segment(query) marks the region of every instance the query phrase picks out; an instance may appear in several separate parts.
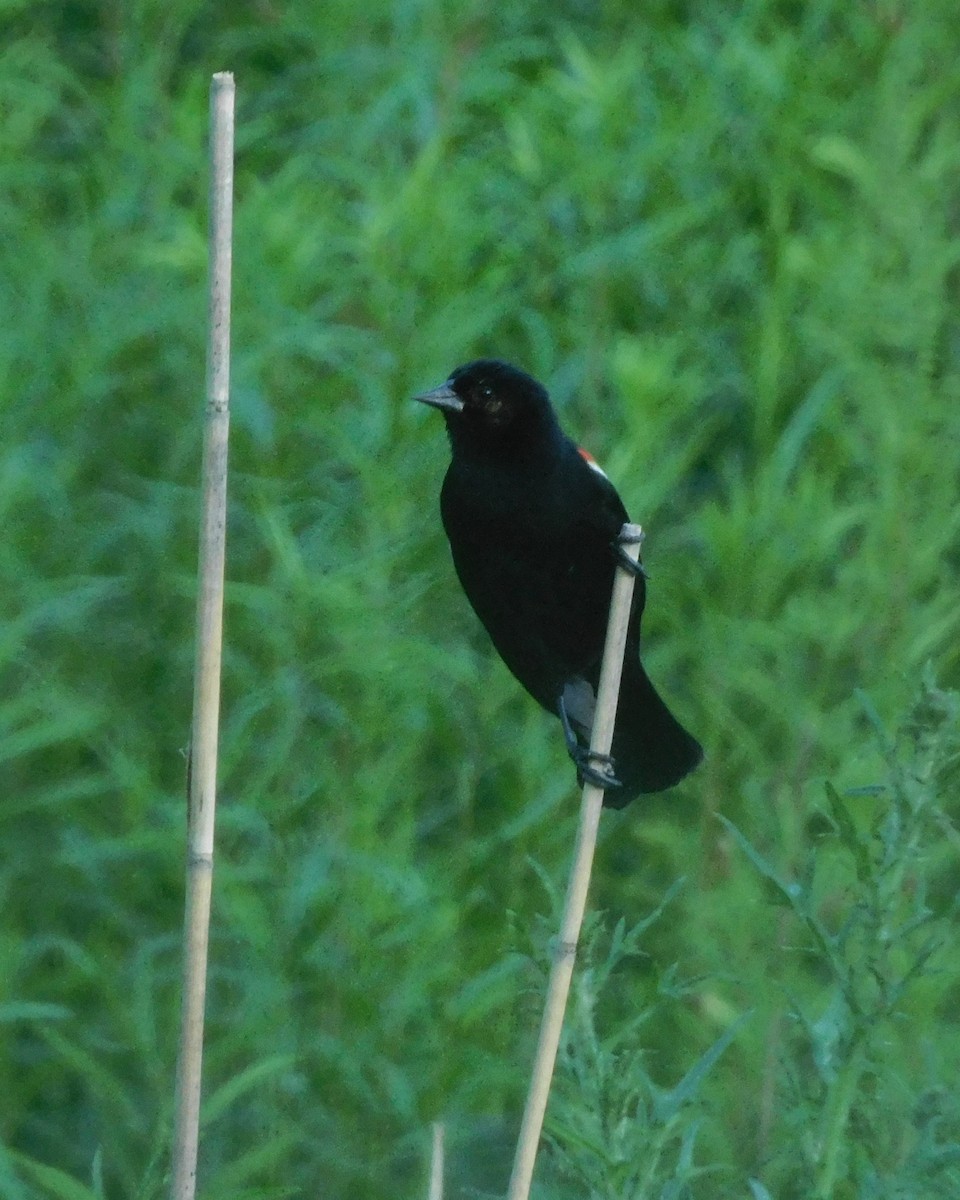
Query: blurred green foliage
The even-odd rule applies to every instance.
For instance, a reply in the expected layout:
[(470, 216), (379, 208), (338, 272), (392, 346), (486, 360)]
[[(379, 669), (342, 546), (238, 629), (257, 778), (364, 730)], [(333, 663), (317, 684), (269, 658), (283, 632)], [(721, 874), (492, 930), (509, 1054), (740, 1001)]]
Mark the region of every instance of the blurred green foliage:
[[(408, 398), (481, 352), (514, 360), (548, 382), (566, 425), (598, 454), (647, 534), (646, 660), (666, 695), (707, 746), (707, 762), (680, 791), (604, 817), (593, 904), (632, 929), (686, 882), (606, 980), (600, 1017), (574, 1014), (542, 1195), (917, 1198), (957, 1194), (958, 955), (943, 933), (957, 897), (955, 703), (922, 675), (928, 662), (946, 689), (960, 680), (958, 448), (960, 444), (960, 29), (953, 0), (755, 0), (742, 4), (415, 0), (241, 5), (10, 1), (0, 13), (0, 520), (0, 819), (0, 1197), (162, 1195), (175, 1055), (204, 346), (207, 88), (212, 70), (233, 69), (238, 81), (232, 464), (220, 807), (208, 1019), (202, 1194), (217, 1197), (422, 1195), (429, 1121), (450, 1122), (452, 1188), (503, 1189), (536, 1028), (542, 876), (562, 885), (578, 803), (558, 732), (497, 663), (455, 584), (435, 505), (447, 453), (439, 421)], [(639, 1122), (605, 1143), (596, 1128), (605, 1105)], [(647, 1172), (628, 1161), (639, 1129), (660, 1155)]]

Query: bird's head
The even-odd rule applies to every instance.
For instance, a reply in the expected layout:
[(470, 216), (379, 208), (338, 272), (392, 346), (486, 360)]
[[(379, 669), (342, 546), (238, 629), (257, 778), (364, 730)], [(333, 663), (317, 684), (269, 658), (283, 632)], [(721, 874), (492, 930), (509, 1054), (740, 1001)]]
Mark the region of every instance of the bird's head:
[(460, 449), (480, 451), (486, 448), (502, 454), (511, 449), (517, 452), (551, 443), (559, 429), (546, 389), (533, 378), (517, 368), (498, 360), (481, 359), (455, 369), (445, 383), (429, 392), (416, 396), (416, 400), (442, 410), (455, 454)]

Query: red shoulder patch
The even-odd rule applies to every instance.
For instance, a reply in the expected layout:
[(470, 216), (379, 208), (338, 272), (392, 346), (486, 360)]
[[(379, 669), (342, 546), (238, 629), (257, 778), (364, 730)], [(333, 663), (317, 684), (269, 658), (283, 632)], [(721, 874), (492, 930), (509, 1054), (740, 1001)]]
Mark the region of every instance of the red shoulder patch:
[(578, 454), (582, 457), (589, 467), (605, 478), (609, 478), (591, 454), (584, 448), (578, 446)]

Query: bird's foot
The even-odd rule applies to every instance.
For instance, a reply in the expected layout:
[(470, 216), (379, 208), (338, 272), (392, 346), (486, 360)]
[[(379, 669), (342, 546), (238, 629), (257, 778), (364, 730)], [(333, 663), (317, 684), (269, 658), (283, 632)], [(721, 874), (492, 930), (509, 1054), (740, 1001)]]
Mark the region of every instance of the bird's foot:
[(580, 743), (572, 726), (565, 696), (561, 695), (557, 703), (557, 710), (561, 723), (568, 752), (577, 768), (578, 783), (582, 786), (586, 781), (605, 790), (617, 788), (623, 786), (614, 774), (614, 761), (611, 756), (594, 752)]
[(630, 544), (643, 543), (644, 535), (641, 529), (637, 535), (624, 537), (622, 532), (614, 541), (611, 546), (618, 564), (629, 573), (645, 579), (649, 578), (648, 573), (639, 558), (635, 559), (625, 551), (625, 545)]
[(614, 761), (611, 756), (595, 752), (579, 745), (575, 751), (571, 750), (571, 757), (576, 765), (578, 782), (581, 786), (586, 782), (605, 790), (620, 788), (623, 783), (614, 775)]

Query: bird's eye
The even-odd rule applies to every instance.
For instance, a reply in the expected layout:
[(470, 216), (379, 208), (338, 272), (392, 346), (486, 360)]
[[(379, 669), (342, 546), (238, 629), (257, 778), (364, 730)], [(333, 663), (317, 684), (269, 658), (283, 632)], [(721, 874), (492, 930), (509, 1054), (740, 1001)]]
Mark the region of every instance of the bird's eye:
[(494, 386), (485, 382), (479, 382), (473, 389), (472, 398), (478, 410), (486, 417), (498, 423), (504, 420), (506, 413), (506, 406), (502, 397), (498, 396)]

